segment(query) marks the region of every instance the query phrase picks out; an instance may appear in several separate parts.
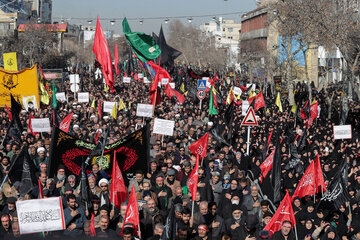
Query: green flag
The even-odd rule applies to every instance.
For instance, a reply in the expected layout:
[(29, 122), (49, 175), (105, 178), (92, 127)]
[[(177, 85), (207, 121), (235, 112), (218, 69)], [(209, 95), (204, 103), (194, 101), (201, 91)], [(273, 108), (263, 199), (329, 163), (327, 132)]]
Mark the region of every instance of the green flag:
[(52, 81), (52, 85), (53, 97), (52, 95), (53, 99), (53, 108), (56, 109), (57, 107), (57, 102), (56, 98), (57, 88), (54, 82), (55, 81)]
[(209, 115), (217, 115), (218, 113), (214, 105), (214, 101), (216, 98), (216, 90), (212, 87), (211, 86), (210, 95), (209, 111)]
[(161, 51), (159, 46), (156, 43), (153, 37), (150, 36), (140, 32), (132, 32), (126, 18), (125, 17), (122, 23), (123, 27), (123, 32), (125, 35), (132, 49), (138, 58), (143, 62), (147, 62), (154, 59), (159, 57), (161, 55)]

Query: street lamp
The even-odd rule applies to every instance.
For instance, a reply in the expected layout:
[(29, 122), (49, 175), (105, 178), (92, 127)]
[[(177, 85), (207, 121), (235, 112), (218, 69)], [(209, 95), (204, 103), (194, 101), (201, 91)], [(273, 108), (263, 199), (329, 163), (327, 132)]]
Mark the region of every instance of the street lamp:
[(112, 26), (115, 24), (115, 20), (111, 20), (110, 23)]
[(89, 20), (87, 21), (90, 26), (92, 24), (92, 20)]
[(41, 18), (38, 18), (37, 21), (38, 24), (42, 23), (41, 22)]
[(143, 20), (141, 20), (143, 19), (139, 20), (139, 24), (142, 25), (143, 24)]
[(169, 21), (169, 20), (168, 18), (164, 20), (164, 21), (166, 25)]
[(193, 18), (191, 17), (189, 17), (188, 20), (189, 23), (192, 23)]

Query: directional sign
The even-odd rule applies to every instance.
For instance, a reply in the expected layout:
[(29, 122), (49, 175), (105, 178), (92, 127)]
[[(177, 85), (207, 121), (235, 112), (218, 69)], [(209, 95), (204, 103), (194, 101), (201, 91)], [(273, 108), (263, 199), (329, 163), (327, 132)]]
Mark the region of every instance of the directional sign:
[(207, 80), (204, 79), (200, 80), (199, 78), (197, 88), (199, 90), (206, 90), (206, 84)]
[(250, 108), (246, 115), (241, 124), (243, 126), (258, 126), (258, 123), (256, 119), (254, 111), (252, 107), (250, 107)]
[(204, 90), (200, 90), (197, 92), (197, 96), (199, 100), (203, 100), (205, 97), (205, 91)]

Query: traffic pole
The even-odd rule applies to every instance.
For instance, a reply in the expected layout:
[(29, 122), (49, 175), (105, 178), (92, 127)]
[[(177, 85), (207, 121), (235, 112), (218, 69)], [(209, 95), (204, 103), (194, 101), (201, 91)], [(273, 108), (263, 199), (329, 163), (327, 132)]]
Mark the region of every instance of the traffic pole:
[(200, 99), (199, 108), (201, 112), (202, 106), (202, 99)]
[(246, 152), (249, 157), (250, 140), (250, 134), (251, 126), (248, 126), (247, 141), (247, 151)]

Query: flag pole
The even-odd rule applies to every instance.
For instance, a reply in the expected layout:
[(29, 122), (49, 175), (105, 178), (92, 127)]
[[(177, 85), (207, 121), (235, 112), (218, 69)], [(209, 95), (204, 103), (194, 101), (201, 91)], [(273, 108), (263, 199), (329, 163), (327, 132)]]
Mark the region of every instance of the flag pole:
[(297, 230), (296, 225), (295, 223), (294, 227), (295, 235), (296, 240), (298, 240)]
[(194, 202), (196, 201), (192, 201), (192, 207), (191, 216), (195, 215), (194, 214)]
[[(154, 101), (153, 110), (153, 116), (154, 114), (154, 113), (156, 105), (157, 97), (158, 85), (156, 85), (156, 89)], [(154, 81), (156, 82), (158, 78), (158, 74), (160, 70), (161, 56), (159, 56), (159, 61), (158, 65), (159, 63), (158, 67)]]

